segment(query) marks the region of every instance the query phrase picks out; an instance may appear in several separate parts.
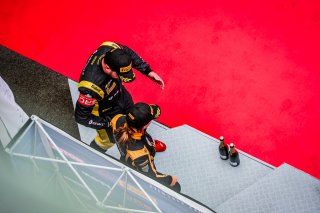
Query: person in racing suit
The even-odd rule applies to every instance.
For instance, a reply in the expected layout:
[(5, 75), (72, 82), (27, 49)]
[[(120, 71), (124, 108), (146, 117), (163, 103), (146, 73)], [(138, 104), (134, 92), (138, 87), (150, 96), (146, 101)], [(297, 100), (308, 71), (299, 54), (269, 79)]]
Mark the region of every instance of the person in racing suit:
[[(161, 89), (164, 89), (164, 83), (160, 76), (151, 69), (149, 64), (144, 61), (140, 56), (127, 46), (111, 42), (104, 42), (90, 56), (81, 74), (78, 87), (80, 93), (76, 104), (75, 113), (75, 121), (83, 125), (97, 130), (97, 134), (95, 138), (90, 144), (90, 146), (103, 153), (115, 143), (110, 125), (110, 121), (114, 115), (121, 113), (126, 113), (129, 108), (134, 105), (131, 95), (122, 84), (122, 82), (131, 82), (136, 78), (132, 68), (136, 69), (148, 77), (155, 82), (160, 85)], [(165, 147), (165, 143), (160, 143), (160, 147), (159, 151), (164, 151)]]
[(161, 114), (159, 105), (140, 103), (135, 104), (128, 110), (127, 114), (119, 114), (113, 117), (111, 124), (116, 142), (121, 155), (120, 160), (132, 168), (150, 177), (175, 191), (180, 192), (181, 188), (176, 176), (172, 176), (158, 172), (154, 163), (154, 159), (156, 152), (154, 145), (154, 141), (150, 135), (145, 131), (152, 120), (158, 118)]

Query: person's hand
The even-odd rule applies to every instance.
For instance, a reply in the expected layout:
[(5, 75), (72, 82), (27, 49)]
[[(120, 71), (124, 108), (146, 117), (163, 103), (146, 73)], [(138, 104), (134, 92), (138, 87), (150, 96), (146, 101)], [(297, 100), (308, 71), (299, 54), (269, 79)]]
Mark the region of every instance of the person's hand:
[(158, 84), (163, 91), (164, 88), (164, 83), (161, 77), (156, 73), (152, 71), (148, 74), (148, 76), (150, 79)]

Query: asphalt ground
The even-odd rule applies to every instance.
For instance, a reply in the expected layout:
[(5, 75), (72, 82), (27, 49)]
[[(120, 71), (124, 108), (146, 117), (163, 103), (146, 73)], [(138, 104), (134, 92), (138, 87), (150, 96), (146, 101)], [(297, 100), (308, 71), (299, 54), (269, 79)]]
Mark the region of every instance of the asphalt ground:
[(11, 50), (1, 45), (0, 46), (0, 75), (9, 86), (14, 94), (17, 104), (26, 112), (28, 116), (35, 115), (49, 122), (77, 139), (80, 139), (78, 128), (74, 118), (74, 111), (68, 83), (68, 78), (48, 68)]
[[(67, 77), (64, 76), (44, 66), (17, 53), (1, 45), (0, 46), (0, 75), (9, 86), (13, 93), (17, 104), (26, 112), (28, 116), (35, 115), (43, 119), (56, 126), (75, 138), (80, 139), (78, 128), (74, 118), (74, 112)], [(44, 195), (42, 191), (36, 190), (39, 186), (37, 177), (32, 178), (18, 175), (11, 165), (9, 156), (4, 151), (0, 144), (0, 209), (4, 212), (10, 212), (14, 213), (22, 212), (29, 213), (46, 211), (44, 212), (85, 212), (76, 206), (68, 205), (64, 196), (54, 196), (55, 186), (48, 186)], [(60, 206), (56, 203), (64, 204)]]

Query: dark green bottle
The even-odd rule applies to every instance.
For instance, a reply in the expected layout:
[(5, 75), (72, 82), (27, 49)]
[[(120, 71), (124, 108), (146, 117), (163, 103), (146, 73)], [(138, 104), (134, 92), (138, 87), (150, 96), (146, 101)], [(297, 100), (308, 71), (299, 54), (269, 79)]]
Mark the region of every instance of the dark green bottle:
[(228, 149), (228, 145), (224, 143), (224, 137), (222, 136), (221, 135), (219, 139), (220, 139), (219, 149), (220, 157), (223, 160), (227, 160), (229, 158)]
[(235, 146), (232, 142), (229, 147), (229, 162), (231, 166), (235, 167), (239, 165), (240, 163), (239, 154), (235, 147)]

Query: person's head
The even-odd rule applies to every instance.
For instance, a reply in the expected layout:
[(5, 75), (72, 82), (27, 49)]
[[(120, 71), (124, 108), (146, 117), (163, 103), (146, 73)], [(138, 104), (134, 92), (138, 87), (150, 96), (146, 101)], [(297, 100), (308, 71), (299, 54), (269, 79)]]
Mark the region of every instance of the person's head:
[(118, 78), (118, 75), (122, 81), (125, 82), (130, 82), (134, 80), (135, 79), (135, 75), (132, 69), (132, 58), (121, 49), (117, 48), (119, 49), (113, 49), (105, 54), (105, 56), (102, 61), (102, 64), (104, 68), (104, 72), (109, 75), (113, 78)]
[(153, 119), (155, 119), (159, 117), (161, 113), (160, 107), (158, 105), (154, 104), (148, 104), (140, 102), (135, 104), (134, 105), (134, 106), (129, 109), (126, 115), (126, 118), (128, 126), (132, 128), (139, 129), (145, 129)]
[(126, 115), (126, 125), (117, 129), (116, 132), (115, 137), (118, 142), (122, 145), (123, 145), (134, 140), (135, 139), (139, 140), (143, 134), (144, 131), (153, 119), (155, 119), (159, 117), (161, 113), (160, 107), (158, 105), (152, 104), (141, 103), (137, 103), (129, 109)]

